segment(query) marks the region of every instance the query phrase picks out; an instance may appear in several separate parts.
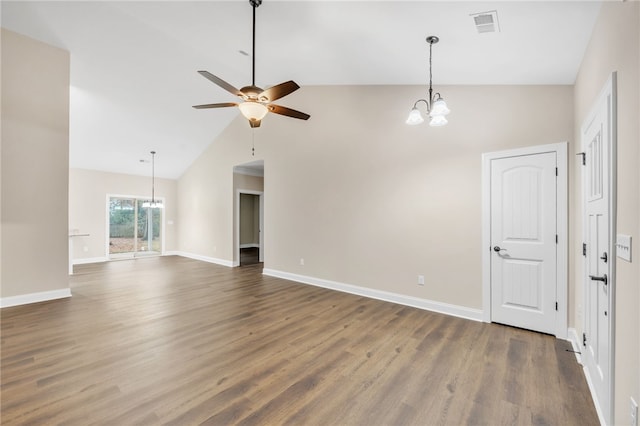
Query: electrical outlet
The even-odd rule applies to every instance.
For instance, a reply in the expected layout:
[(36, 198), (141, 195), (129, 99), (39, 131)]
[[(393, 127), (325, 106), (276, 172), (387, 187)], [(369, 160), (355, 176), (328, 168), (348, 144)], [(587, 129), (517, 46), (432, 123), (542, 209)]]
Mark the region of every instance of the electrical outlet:
[(304, 264), (304, 258), (300, 258), (300, 265), (303, 266), (304, 266), (305, 262)]
[(422, 275), (418, 275), (418, 285), (423, 286), (425, 283), (424, 276)]
[(630, 399), (630, 406), (631, 410), (630, 412), (631, 426), (638, 426), (638, 405), (632, 396)]

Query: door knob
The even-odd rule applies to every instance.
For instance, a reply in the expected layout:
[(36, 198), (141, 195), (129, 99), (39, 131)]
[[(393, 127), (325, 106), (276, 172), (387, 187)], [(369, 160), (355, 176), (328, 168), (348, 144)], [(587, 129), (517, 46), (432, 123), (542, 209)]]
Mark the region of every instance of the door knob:
[(501, 251), (506, 251), (506, 249), (504, 249), (498, 246), (494, 246), (493, 249), (494, 251), (499, 253)]
[(596, 281), (600, 281), (604, 283), (604, 285), (607, 285), (608, 281), (608, 278), (606, 274), (605, 273), (603, 277), (601, 277), (590, 275), (589, 274), (590, 279)]

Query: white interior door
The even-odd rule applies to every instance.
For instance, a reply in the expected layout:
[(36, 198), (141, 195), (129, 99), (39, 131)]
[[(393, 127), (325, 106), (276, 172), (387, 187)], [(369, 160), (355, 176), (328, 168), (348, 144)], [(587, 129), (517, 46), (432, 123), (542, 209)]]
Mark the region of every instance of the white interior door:
[(610, 408), (611, 352), (610, 343), (612, 314), (611, 310), (612, 274), (612, 265), (616, 257), (611, 251), (611, 231), (612, 227), (610, 207), (611, 203), (611, 156), (612, 132), (611, 119), (613, 102), (611, 87), (607, 87), (597, 102), (582, 131), (582, 145), (585, 155), (583, 171), (584, 235), (585, 248), (582, 253), (586, 256), (583, 281), (585, 301), (585, 318), (583, 342), (585, 348), (584, 361), (595, 393), (594, 397), (607, 423), (611, 418)]
[(556, 286), (557, 252), (556, 152), (543, 153), (494, 159), (491, 164), (491, 321), (551, 334), (555, 333), (557, 306)]

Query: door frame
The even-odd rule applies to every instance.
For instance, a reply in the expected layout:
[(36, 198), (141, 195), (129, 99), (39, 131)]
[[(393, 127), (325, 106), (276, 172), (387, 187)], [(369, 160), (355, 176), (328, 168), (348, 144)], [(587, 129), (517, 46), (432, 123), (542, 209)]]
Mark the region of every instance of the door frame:
[[(147, 200), (151, 198), (147, 196), (124, 195), (120, 194), (114, 194), (106, 193), (105, 224), (105, 234), (106, 238), (105, 245), (105, 255), (106, 259), (111, 260), (136, 259), (135, 253), (130, 257), (120, 257), (111, 258), (110, 251), (110, 198), (121, 198), (139, 200)], [(161, 251), (159, 255), (163, 256), (165, 252), (165, 214), (163, 210), (161, 217)], [(166, 208), (166, 202), (165, 197), (155, 197), (157, 201), (160, 201)]]
[[(609, 404), (607, 413), (603, 412), (603, 408), (597, 398), (586, 361), (582, 360), (584, 370), (594, 403), (602, 424), (613, 424), (615, 409), (615, 352), (616, 308), (615, 310), (617, 255), (616, 251), (617, 215), (617, 72), (612, 72), (593, 103), (580, 128), (580, 155), (584, 152), (585, 144), (584, 135), (595, 116), (597, 110), (602, 107), (602, 102), (607, 102), (607, 112), (609, 116), (610, 131), (609, 156), (609, 198), (608, 202), (609, 218), (609, 240), (607, 244), (610, 261), (608, 281), (609, 296), (608, 300), (609, 334), (608, 349), (609, 353), (608, 378), (608, 390)], [(585, 192), (587, 187), (586, 182), (586, 168), (581, 162), (581, 183), (580, 194), (581, 198), (582, 232), (581, 238), (584, 243), (587, 233)], [(581, 256), (582, 264), (580, 279), (582, 287), (582, 302), (583, 306), (582, 331), (586, 330), (587, 315), (585, 311), (587, 307), (586, 303), (587, 297), (586, 287), (589, 283), (587, 279), (587, 265), (584, 256)]]
[(511, 149), (493, 152), (482, 153), (482, 244), (481, 248), (482, 258), (482, 292), (483, 308), (482, 321), (491, 323), (491, 197), (491, 162), (498, 159), (519, 156), (548, 153), (552, 152), (556, 153), (558, 172), (556, 198), (556, 231), (558, 238), (556, 257), (557, 261), (556, 280), (556, 295), (558, 306), (558, 312), (556, 316), (555, 337), (567, 340), (568, 332), (568, 191), (568, 175), (567, 158), (568, 144), (566, 141), (557, 143)]
[(235, 196), (235, 226), (234, 233), (235, 255), (236, 257), (233, 263), (233, 266), (240, 266), (240, 194), (258, 195), (259, 199), (259, 261), (264, 262), (264, 205), (264, 191), (247, 190), (243, 189), (237, 189)]

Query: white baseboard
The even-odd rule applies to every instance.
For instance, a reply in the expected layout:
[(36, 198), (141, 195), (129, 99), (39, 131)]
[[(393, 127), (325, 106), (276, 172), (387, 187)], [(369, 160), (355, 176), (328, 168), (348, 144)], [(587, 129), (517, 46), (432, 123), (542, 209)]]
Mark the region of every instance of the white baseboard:
[(581, 365), (583, 365), (582, 361), (581, 352), (582, 350), (581, 341), (575, 328), (569, 328), (567, 332), (568, 336), (567, 340), (572, 344), (572, 348), (576, 357), (577, 362)]
[(435, 312), (476, 321), (482, 321), (482, 311), (480, 310), (424, 299), (378, 290), (333, 281), (264, 268), (263, 274), (269, 276), (285, 279), (305, 284), (308, 284), (371, 298), (404, 305)]
[(234, 262), (229, 260), (222, 259), (205, 256), (200, 255), (181, 251), (171, 251), (172, 255), (176, 255), (206, 262), (220, 265), (230, 267), (234, 267)]
[(95, 257), (91, 258), (87, 258), (73, 259), (73, 265), (87, 264), (94, 263), (98, 263), (107, 262), (109, 259), (106, 257)]
[(250, 243), (246, 244), (240, 244), (239, 248), (258, 248), (260, 247), (259, 243)]
[(70, 288), (65, 288), (61, 289), (27, 294), (8, 297), (0, 298), (0, 308), (3, 308), (28, 304), (41, 302), (71, 297), (71, 293)]
[(573, 350), (575, 354), (578, 363), (583, 366), (583, 371), (590, 393), (592, 397), (597, 414), (601, 425), (608, 425), (605, 419), (598, 399), (595, 390), (589, 371), (582, 360), (581, 352), (584, 348), (576, 329), (572, 328), (568, 328), (568, 339), (572, 345)]

